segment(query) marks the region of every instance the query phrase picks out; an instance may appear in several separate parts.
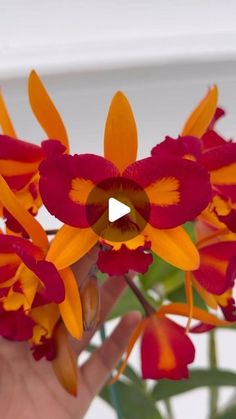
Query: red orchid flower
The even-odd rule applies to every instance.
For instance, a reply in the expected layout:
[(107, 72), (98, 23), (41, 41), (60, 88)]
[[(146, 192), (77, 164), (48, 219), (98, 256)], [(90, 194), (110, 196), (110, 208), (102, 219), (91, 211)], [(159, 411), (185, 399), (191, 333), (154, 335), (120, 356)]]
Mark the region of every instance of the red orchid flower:
[[(107, 118), (104, 141), (105, 157), (88, 154), (72, 156), (63, 154), (50, 157), (40, 165), (40, 192), (44, 203), (48, 210), (60, 220), (66, 223), (58, 233), (53, 241), (46, 259), (51, 261), (60, 269), (67, 267), (84, 255), (98, 240), (105, 246), (106, 254), (100, 253), (98, 260), (99, 268), (111, 274), (128, 272), (131, 264), (134, 270), (144, 272), (151, 261), (150, 255), (145, 255), (149, 249), (170, 263), (185, 270), (198, 268), (199, 259), (197, 251), (181, 224), (195, 217), (205, 208), (211, 197), (211, 190), (206, 170), (194, 162), (181, 159), (163, 158), (162, 154), (136, 161), (137, 145), (137, 133), (133, 114), (130, 106), (124, 95), (119, 92), (113, 98)], [(122, 221), (106, 225), (108, 199), (111, 195), (119, 198), (132, 208), (131, 214)], [(140, 190), (144, 191), (149, 201), (148, 217), (139, 198)], [(104, 228), (105, 234), (96, 234), (93, 229), (99, 222)], [(136, 236), (127, 240), (127, 234), (134, 228)], [(101, 191), (91, 200), (91, 193), (96, 187)], [(137, 220), (145, 220), (146, 225), (141, 229)], [(112, 240), (117, 233), (120, 240)], [(138, 185), (137, 191), (129, 184)], [(88, 212), (92, 213), (93, 218), (89, 219)]]
[[(112, 380), (112, 382), (116, 381), (125, 369), (130, 355), (137, 340), (141, 337), (141, 354), (142, 374), (144, 379), (160, 379), (164, 378), (176, 380), (182, 379), (188, 377), (188, 365), (194, 361), (195, 353), (194, 347), (184, 328), (168, 318), (167, 315), (188, 316), (188, 305), (180, 303), (174, 303), (163, 306), (157, 311), (141, 320), (139, 324), (133, 333), (128, 344), (125, 357), (123, 362), (117, 373)], [(193, 311), (193, 318), (199, 320), (204, 324), (212, 326), (222, 325), (229, 325), (227, 321), (218, 319), (213, 315), (194, 306)]]

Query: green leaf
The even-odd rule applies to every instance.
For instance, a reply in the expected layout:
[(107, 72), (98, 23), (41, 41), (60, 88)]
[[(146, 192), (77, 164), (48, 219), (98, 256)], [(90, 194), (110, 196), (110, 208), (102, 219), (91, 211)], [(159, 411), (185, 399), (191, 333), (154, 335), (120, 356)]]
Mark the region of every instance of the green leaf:
[(127, 365), (125, 369), (125, 370), (122, 375), (128, 378), (131, 382), (139, 387), (144, 390), (146, 387), (145, 381), (138, 375), (130, 365)]
[(236, 417), (236, 406), (234, 405), (232, 406), (231, 406), (227, 408), (222, 412), (218, 414), (213, 418), (215, 419), (235, 419)]
[(186, 231), (187, 232), (194, 243), (196, 242), (195, 230), (194, 227), (195, 227), (194, 222), (190, 222), (192, 221), (185, 223), (183, 226)]
[[(185, 288), (183, 285), (182, 287), (175, 290), (168, 295), (168, 299), (173, 302), (186, 302)], [(193, 291), (194, 305), (204, 310), (207, 310), (207, 307), (205, 303), (201, 297), (195, 289), (193, 287)]]
[(109, 320), (122, 316), (126, 313), (132, 310), (136, 310), (141, 312), (143, 313), (144, 312), (143, 308), (140, 303), (137, 299), (137, 297), (135, 296), (130, 288), (127, 288), (126, 290), (117, 303), (114, 307), (108, 319)]
[(153, 262), (149, 267), (148, 271), (144, 275), (140, 276), (140, 281), (143, 287), (143, 289), (147, 290), (154, 287), (158, 283), (162, 282), (163, 279), (167, 277), (174, 272), (175, 272), (176, 268), (171, 265), (170, 265), (158, 257), (157, 255), (153, 254)]
[[(162, 419), (160, 414), (155, 405), (155, 401), (150, 394), (141, 389), (135, 385), (127, 384), (123, 382), (117, 382), (116, 387), (117, 397), (118, 397), (122, 412), (122, 419), (142, 419), (146, 418), (151, 419)], [(107, 385), (105, 386), (100, 395), (107, 403), (111, 404)]]
[(191, 370), (189, 379), (178, 381), (163, 380), (157, 383), (154, 388), (152, 394), (156, 401), (158, 401), (172, 397), (189, 391), (195, 389), (202, 387), (206, 387), (213, 386), (217, 387), (222, 386), (229, 386), (236, 387), (236, 373), (227, 370), (207, 369)]

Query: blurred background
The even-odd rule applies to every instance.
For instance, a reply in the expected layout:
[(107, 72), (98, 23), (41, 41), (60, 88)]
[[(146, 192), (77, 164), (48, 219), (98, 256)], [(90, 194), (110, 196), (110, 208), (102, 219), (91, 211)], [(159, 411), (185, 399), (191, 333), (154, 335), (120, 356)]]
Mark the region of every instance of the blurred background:
[[(139, 158), (148, 155), (152, 147), (167, 135), (177, 137), (187, 116), (212, 84), (218, 84), (220, 92), (220, 105), (226, 109), (228, 115), (218, 126), (227, 138), (235, 138), (236, 132), (236, 0), (99, 0), (41, 0), (37, 3), (30, 0), (10, 0), (6, 2), (0, 1), (0, 83), (14, 122), (19, 138), (39, 143), (45, 136), (32, 116), (27, 99), (27, 76), (32, 67), (39, 73), (62, 116), (68, 131), (73, 152), (81, 153), (86, 152), (102, 153), (104, 124), (109, 103), (114, 93), (120, 89), (128, 96), (136, 117), (139, 135)], [(206, 417), (208, 390), (201, 389), (176, 397), (173, 402), (176, 419), (199, 419)], [(236, 370), (235, 352), (236, 332), (227, 330), (217, 332), (219, 367)], [(113, 412), (103, 401), (96, 399), (90, 409), (85, 419), (112, 419), (116, 417)], [(207, 366), (207, 336), (198, 336), (193, 338), (197, 348), (196, 366)], [(222, 405), (233, 395), (233, 389), (221, 389), (220, 400)], [(49, 220), (48, 213), (44, 212), (39, 216), (46, 227), (53, 228), (58, 224)], [(132, 357), (132, 364), (139, 370), (138, 348)]]

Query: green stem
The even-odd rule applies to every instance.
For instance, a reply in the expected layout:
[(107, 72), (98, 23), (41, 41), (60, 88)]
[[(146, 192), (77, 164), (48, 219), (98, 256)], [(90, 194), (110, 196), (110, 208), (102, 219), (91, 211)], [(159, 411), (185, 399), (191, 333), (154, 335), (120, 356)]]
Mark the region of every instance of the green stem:
[[(111, 402), (112, 405), (115, 411), (116, 411), (117, 419), (123, 419), (120, 402), (119, 399), (117, 391), (117, 387), (116, 382), (115, 384), (109, 385), (108, 386), (108, 390)], [(106, 338), (106, 334), (105, 325), (103, 324), (100, 329), (100, 334), (102, 342), (104, 342)]]
[(168, 414), (167, 419), (174, 419), (174, 416), (171, 404), (170, 399), (166, 399), (165, 401), (164, 399), (165, 408), (166, 406), (167, 416)]
[[(215, 330), (212, 330), (209, 334), (209, 360), (210, 368), (212, 369), (216, 369), (217, 367), (217, 354), (216, 341)], [(219, 392), (217, 387), (212, 386), (211, 388), (210, 386), (210, 404), (209, 419), (214, 419), (218, 409), (218, 398)]]

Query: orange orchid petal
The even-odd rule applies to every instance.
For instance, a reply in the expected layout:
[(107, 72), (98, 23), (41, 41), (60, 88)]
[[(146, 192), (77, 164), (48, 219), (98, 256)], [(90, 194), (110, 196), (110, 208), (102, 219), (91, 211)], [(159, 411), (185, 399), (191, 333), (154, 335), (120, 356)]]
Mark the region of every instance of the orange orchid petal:
[(4, 297), (3, 302), (3, 304), (4, 310), (9, 311), (15, 311), (19, 309), (21, 307), (25, 305), (25, 298), (23, 294), (16, 292), (10, 291), (8, 295), (9, 296)]
[(2, 204), (11, 214), (19, 223), (26, 231), (32, 239), (33, 243), (41, 248), (47, 248), (48, 244), (47, 236), (44, 230), (38, 222), (19, 202), (14, 194), (9, 187), (4, 179), (0, 174), (0, 200)]
[(124, 361), (123, 359), (122, 363), (117, 372), (112, 378), (109, 382), (109, 384), (113, 384), (117, 381), (124, 371), (127, 365), (129, 357), (131, 353), (136, 342), (140, 336), (143, 331), (145, 327), (146, 322), (148, 321), (148, 318), (144, 318), (146, 319), (141, 320), (139, 324), (136, 327), (129, 340), (125, 356)]
[(187, 271), (185, 275), (185, 288), (187, 304), (189, 308), (188, 321), (186, 327), (186, 332), (189, 332), (192, 319), (193, 311), (193, 303), (194, 305), (193, 296), (192, 281), (192, 277), (191, 272)]
[(9, 113), (2, 95), (0, 92), (0, 125), (2, 128), (3, 135), (4, 134), (14, 138), (17, 138), (17, 136), (12, 123)]
[(235, 185), (235, 183), (236, 163), (233, 163), (226, 165), (219, 168), (211, 171), (210, 173), (211, 183), (217, 185)]
[[(216, 317), (212, 314), (201, 309), (193, 306), (192, 317), (195, 319), (207, 324), (215, 326), (227, 326), (233, 323), (231, 323), (225, 320), (220, 319)], [(161, 307), (159, 310), (158, 315), (163, 314), (171, 314), (175, 315), (186, 316), (186, 318), (189, 314), (189, 308), (187, 304), (181, 303), (173, 303)]]
[(75, 397), (77, 395), (78, 377), (77, 361), (74, 353), (69, 345), (67, 333), (65, 329), (63, 323), (57, 326), (55, 331), (54, 336), (56, 344), (57, 356), (52, 362), (53, 368), (55, 373), (58, 380), (65, 389), (68, 392)]
[(104, 144), (104, 157), (113, 162), (122, 173), (128, 165), (136, 161), (137, 151), (137, 131), (134, 116), (130, 105), (125, 95), (121, 92), (117, 92), (113, 98), (109, 110), (105, 127)]
[(52, 336), (55, 326), (59, 319), (60, 315), (57, 304), (52, 303), (48, 304), (31, 309), (30, 313), (30, 317), (36, 322), (36, 326), (34, 328), (34, 332), (32, 340), (34, 344), (39, 344), (42, 336), (46, 336), (48, 339)]
[(187, 120), (182, 131), (181, 136), (194, 136), (198, 138), (202, 137), (209, 125), (214, 115), (217, 106), (218, 96), (218, 91), (217, 86), (213, 86), (208, 92), (207, 94), (191, 114)]
[(197, 269), (199, 265), (199, 255), (198, 251), (196, 247), (184, 229), (180, 227), (175, 228), (166, 230), (162, 230), (154, 228), (148, 223), (142, 233), (151, 241), (151, 247), (153, 252), (169, 263), (175, 266), (180, 269), (187, 271)]
[(29, 173), (30, 174), (38, 171), (39, 162), (28, 163), (24, 162), (20, 162), (12, 160), (8, 160), (0, 159), (0, 173), (4, 176), (17, 176)]
[(42, 82), (36, 72), (33, 70), (30, 74), (28, 82), (28, 91), (30, 104), (35, 116), (47, 135), (51, 139), (57, 139), (65, 146), (67, 150), (69, 149), (68, 136), (65, 127), (61, 118), (56, 108), (48, 94)]
[(71, 265), (77, 261), (85, 255), (95, 244), (98, 240), (97, 236), (91, 228), (84, 228), (82, 229), (71, 227), (67, 225), (63, 225), (56, 235), (52, 242), (48, 253), (46, 259), (54, 264), (57, 268), (59, 270), (63, 269)]
[(69, 268), (60, 271), (60, 275), (64, 283), (65, 289), (65, 298), (63, 302), (59, 304), (59, 309), (63, 320), (69, 332), (75, 339), (79, 339), (82, 335), (83, 331), (82, 306), (77, 282), (73, 273), (71, 269)]

